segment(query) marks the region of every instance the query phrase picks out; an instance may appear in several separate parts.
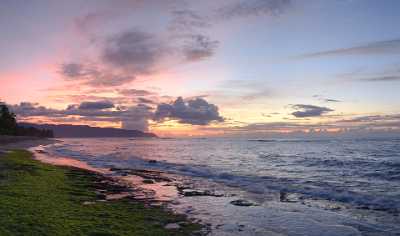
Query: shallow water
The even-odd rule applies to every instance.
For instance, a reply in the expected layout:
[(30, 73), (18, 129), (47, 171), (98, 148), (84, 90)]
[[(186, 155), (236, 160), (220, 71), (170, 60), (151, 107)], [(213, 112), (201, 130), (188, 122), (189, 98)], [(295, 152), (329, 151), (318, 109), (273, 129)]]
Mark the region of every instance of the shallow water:
[[(257, 140), (216, 138), (212, 139), (131, 139), (106, 138), (102, 139), (65, 139), (61, 142), (45, 147), (53, 158), (70, 158), (81, 161), (91, 167), (104, 169), (111, 168), (150, 169), (160, 170), (175, 175), (181, 182), (187, 182), (196, 189), (205, 189), (223, 193), (225, 197), (202, 196), (196, 197), (180, 197), (175, 195), (174, 204), (170, 206), (177, 211), (186, 213), (193, 217), (211, 225), (213, 235), (400, 235), (400, 139), (340, 140)], [(244, 199), (254, 202), (254, 206), (247, 207), (231, 205), (230, 201)]]

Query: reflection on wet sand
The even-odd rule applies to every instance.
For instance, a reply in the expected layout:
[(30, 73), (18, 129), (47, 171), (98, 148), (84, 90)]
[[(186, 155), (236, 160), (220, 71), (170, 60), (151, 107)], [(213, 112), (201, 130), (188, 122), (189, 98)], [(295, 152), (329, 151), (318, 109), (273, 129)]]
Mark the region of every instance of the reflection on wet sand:
[(74, 167), (91, 171), (97, 172), (102, 174), (106, 174), (109, 173), (109, 170), (101, 168), (94, 168), (89, 165), (86, 163), (75, 159), (57, 156), (49, 156), (47, 152), (42, 149), (44, 148), (40, 146), (38, 147), (28, 149), (33, 152), (36, 159), (42, 161), (42, 162), (60, 166), (67, 166)]

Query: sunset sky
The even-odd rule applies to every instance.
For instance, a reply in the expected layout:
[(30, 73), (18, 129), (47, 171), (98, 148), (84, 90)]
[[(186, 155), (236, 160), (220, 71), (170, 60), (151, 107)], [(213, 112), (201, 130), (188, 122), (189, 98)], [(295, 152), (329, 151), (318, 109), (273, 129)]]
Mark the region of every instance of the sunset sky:
[(400, 128), (400, 0), (339, 0), (335, 1), (311, 0), (231, 0), (197, 1), (169, 0), (72, 0), (68, 1), (40, 0), (6, 0), (0, 2), (0, 99), (11, 107), (21, 122), (83, 124), (95, 126), (145, 130), (164, 136), (228, 135), (260, 135), (303, 132), (316, 133), (398, 132)]

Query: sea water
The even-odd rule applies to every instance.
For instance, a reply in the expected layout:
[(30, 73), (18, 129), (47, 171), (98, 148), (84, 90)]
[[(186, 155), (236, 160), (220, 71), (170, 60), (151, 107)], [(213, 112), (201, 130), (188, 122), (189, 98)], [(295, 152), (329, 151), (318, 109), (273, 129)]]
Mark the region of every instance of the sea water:
[[(210, 138), (192, 139), (150, 139), (100, 138), (98, 139), (62, 139), (62, 142), (48, 146), (44, 149), (54, 158), (70, 158), (78, 160), (91, 167), (104, 169), (111, 168), (154, 169), (181, 177), (183, 181), (191, 181), (192, 186), (221, 193), (224, 197), (207, 196), (183, 197), (174, 200), (173, 209), (209, 225), (212, 230), (211, 235), (400, 235), (400, 139), (329, 139), (324, 140), (278, 139)], [(253, 202), (253, 206), (238, 206), (230, 203), (237, 199)]]

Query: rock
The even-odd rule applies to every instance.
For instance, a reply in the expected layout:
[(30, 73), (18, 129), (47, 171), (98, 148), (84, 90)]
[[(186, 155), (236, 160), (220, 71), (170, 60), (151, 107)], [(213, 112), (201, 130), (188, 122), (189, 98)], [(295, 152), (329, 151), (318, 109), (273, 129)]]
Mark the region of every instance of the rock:
[(153, 164), (157, 163), (157, 160), (149, 160), (148, 163)]
[(181, 194), (188, 197), (193, 196), (208, 196), (221, 197), (224, 195), (222, 194), (217, 194), (207, 190), (198, 190), (188, 189), (184, 189), (180, 191)]
[(240, 206), (255, 206), (256, 204), (252, 202), (246, 200), (238, 199), (240, 200), (236, 200), (229, 202), (233, 205)]
[(280, 202), (286, 202), (288, 200), (287, 197), (287, 193), (283, 191), (280, 191)]
[(203, 196), (205, 195), (205, 191), (197, 190), (189, 189), (185, 189), (181, 191), (184, 196)]
[(111, 167), (110, 170), (111, 171), (122, 171), (123, 169), (115, 167)]
[(167, 177), (163, 176), (162, 172), (151, 170), (140, 170), (136, 169), (134, 170), (130, 170), (129, 172), (130, 174), (139, 176), (145, 179), (152, 179), (158, 182), (172, 182), (172, 179), (171, 179)]
[(170, 223), (168, 224), (163, 228), (168, 229), (180, 229), (180, 225), (176, 223)]
[(145, 184), (152, 184), (155, 182), (153, 180), (149, 179), (144, 179), (142, 182)]
[(36, 150), (37, 153), (46, 154), (47, 154), (47, 152), (43, 150), (39, 149), (40, 150)]

